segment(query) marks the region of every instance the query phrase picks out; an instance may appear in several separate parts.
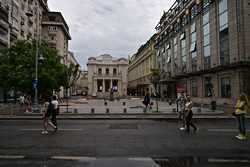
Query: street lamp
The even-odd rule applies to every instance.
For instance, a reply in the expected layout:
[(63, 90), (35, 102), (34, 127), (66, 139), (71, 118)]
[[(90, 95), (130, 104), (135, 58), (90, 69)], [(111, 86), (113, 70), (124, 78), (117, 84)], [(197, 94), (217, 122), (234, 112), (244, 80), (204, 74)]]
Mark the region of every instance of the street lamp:
[[(35, 112), (39, 112), (38, 99), (38, 88), (37, 90), (38, 82), (38, 61), (39, 47), (38, 49), (39, 41), (38, 37), (39, 29), (38, 31), (39, 27), (39, 16), (37, 13), (37, 17), (36, 32), (37, 30), (36, 35), (37, 35), (36, 44), (36, 48), (35, 63), (35, 80), (33, 82), (33, 86), (35, 91), (34, 102), (33, 111)], [(33, 13), (29, 10), (28, 11), (26, 14), (27, 17), (29, 18), (33, 17)], [(39, 12), (38, 9), (37, 12)]]

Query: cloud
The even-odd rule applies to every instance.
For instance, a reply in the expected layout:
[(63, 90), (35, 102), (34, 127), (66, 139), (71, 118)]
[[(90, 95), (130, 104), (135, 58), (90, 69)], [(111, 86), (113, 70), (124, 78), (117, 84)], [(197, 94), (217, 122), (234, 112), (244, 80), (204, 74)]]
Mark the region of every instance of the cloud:
[(173, 4), (174, 0), (96, 0), (49, 0), (49, 9), (57, 11), (61, 11), (67, 22), (70, 28), (70, 32), (72, 37), (72, 41), (70, 41), (70, 50), (74, 52), (78, 60), (84, 68), (86, 65), (88, 57), (95, 56), (105, 53), (111, 54), (112, 56), (119, 57), (127, 57), (127, 56), (135, 53), (139, 47), (147, 41), (155, 32), (155, 27), (164, 11), (162, 10), (167, 10)]

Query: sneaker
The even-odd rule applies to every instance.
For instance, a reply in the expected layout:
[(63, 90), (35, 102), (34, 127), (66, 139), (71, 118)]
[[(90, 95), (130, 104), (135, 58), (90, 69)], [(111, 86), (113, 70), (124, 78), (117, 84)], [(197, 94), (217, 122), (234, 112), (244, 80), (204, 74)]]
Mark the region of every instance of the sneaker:
[(56, 126), (54, 129), (54, 131), (55, 133), (58, 129)]
[(46, 130), (42, 131), (42, 134), (48, 134), (48, 132), (49, 131)]
[(183, 131), (187, 129), (185, 127), (181, 127), (180, 130)]
[(245, 140), (246, 138), (246, 136), (241, 134), (238, 135), (234, 137), (238, 138), (237, 139), (241, 140)]

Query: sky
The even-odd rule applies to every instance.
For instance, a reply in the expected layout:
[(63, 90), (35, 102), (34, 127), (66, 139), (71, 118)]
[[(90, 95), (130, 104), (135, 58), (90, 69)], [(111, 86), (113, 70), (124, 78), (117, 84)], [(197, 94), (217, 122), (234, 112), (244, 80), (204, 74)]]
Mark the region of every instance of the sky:
[(155, 28), (161, 17), (164, 10), (167, 11), (175, 1), (173, 0), (48, 0), (49, 9), (52, 11), (61, 11), (70, 29), (70, 33), (73, 39), (69, 43), (69, 50), (74, 52), (75, 56), (83, 69), (87, 70), (86, 68), (86, 64), (89, 57), (95, 57), (104, 54), (109, 54), (115, 57), (123, 57), (128, 58), (128, 55), (132, 55), (135, 54), (141, 45), (146, 43), (156, 31)]

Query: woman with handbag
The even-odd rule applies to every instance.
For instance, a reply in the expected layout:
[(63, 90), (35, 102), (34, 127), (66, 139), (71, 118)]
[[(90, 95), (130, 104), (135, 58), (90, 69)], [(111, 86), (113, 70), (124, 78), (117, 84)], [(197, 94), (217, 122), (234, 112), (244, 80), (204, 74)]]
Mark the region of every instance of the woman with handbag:
[(192, 110), (193, 104), (191, 100), (190, 96), (188, 96), (186, 97), (185, 110), (185, 114), (186, 118), (185, 116), (186, 127), (186, 131), (189, 132), (190, 132), (190, 126), (193, 127), (193, 128), (195, 132), (197, 131), (197, 127), (193, 124), (192, 120), (193, 114)]
[(55, 95), (53, 95), (52, 100), (52, 102), (51, 102), (53, 106), (52, 118), (51, 119), (52, 123), (56, 126), (55, 130), (56, 132), (58, 128), (57, 127), (57, 118), (56, 117), (59, 113), (59, 102), (58, 104), (57, 96)]
[(245, 140), (246, 138), (246, 131), (245, 120), (245, 116), (247, 112), (249, 106), (249, 102), (247, 96), (245, 94), (241, 94), (238, 99), (235, 107), (235, 112), (233, 114), (237, 119), (238, 120), (239, 134), (236, 136), (235, 137), (240, 140)]

